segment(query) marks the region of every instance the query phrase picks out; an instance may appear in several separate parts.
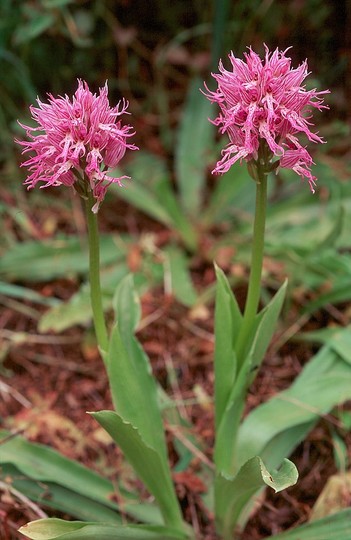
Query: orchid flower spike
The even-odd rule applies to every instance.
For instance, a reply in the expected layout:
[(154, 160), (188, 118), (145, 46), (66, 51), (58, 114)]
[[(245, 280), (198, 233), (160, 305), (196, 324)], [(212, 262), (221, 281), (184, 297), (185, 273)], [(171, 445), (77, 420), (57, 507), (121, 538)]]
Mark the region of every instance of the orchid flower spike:
[(24, 147), (23, 153), (35, 153), (20, 165), (28, 168), (30, 174), (24, 183), (29, 189), (33, 188), (39, 183), (43, 183), (42, 187), (66, 185), (71, 186), (85, 199), (89, 190), (96, 201), (92, 209), (96, 214), (106, 193), (107, 188), (112, 182), (122, 186), (122, 180), (127, 176), (117, 177), (109, 176), (109, 169), (117, 166), (127, 149), (138, 150), (136, 146), (127, 142), (134, 133), (129, 125), (122, 125), (120, 116), (127, 113), (128, 103), (123, 100), (115, 107), (109, 106), (107, 82), (99, 91), (98, 95), (92, 93), (86, 82), (78, 80), (78, 87), (71, 101), (68, 96), (55, 98), (48, 93), (48, 103), (44, 103), (37, 99), (38, 107), (30, 106), (31, 115), (36, 125), (33, 127), (20, 124), (26, 131), (29, 141), (15, 141)]
[(265, 56), (262, 60), (250, 47), (243, 60), (235, 57), (233, 53), (229, 54), (232, 70), (228, 72), (220, 61), (218, 74), (212, 74), (218, 85), (217, 90), (211, 91), (206, 87), (205, 95), (210, 101), (219, 104), (220, 114), (213, 122), (218, 127), (221, 134), (227, 133), (230, 141), (222, 151), (222, 156), (212, 173), (221, 174), (226, 173), (236, 161), (245, 159), (248, 163), (250, 175), (255, 178), (255, 168), (260, 165), (266, 173), (280, 167), (291, 169), (303, 178), (307, 178), (313, 194), (316, 178), (311, 172), (312, 158), (305, 146), (300, 143), (297, 135), (304, 134), (309, 141), (316, 143), (326, 142), (310, 129), (312, 108), (320, 110), (328, 107), (324, 105), (322, 95), (330, 91), (306, 90), (303, 82), (308, 74), (307, 60), (295, 69), (291, 67), (291, 59), (285, 55), (287, 50), (281, 52), (277, 49), (271, 52), (265, 44)]

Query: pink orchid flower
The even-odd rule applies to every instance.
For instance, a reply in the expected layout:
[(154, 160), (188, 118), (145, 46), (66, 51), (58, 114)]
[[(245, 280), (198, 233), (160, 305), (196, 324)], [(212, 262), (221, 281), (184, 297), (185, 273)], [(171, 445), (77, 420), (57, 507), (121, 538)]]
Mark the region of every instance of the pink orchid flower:
[(271, 53), (265, 44), (265, 56), (263, 60), (250, 48), (248, 53), (244, 54), (245, 60), (237, 59), (232, 52), (229, 57), (232, 67), (232, 71), (227, 71), (221, 61), (219, 65), (219, 74), (212, 74), (218, 85), (217, 91), (211, 91), (206, 87), (206, 97), (219, 105), (220, 113), (213, 123), (218, 127), (221, 134), (228, 133), (230, 142), (222, 151), (222, 156), (212, 173), (223, 174), (237, 161), (243, 159), (250, 163), (258, 159), (260, 145), (265, 144), (268, 155), (269, 166), (266, 172), (276, 170), (280, 167), (291, 169), (302, 177), (306, 177), (313, 193), (316, 179), (311, 172), (312, 158), (306, 148), (299, 142), (297, 135), (303, 133), (310, 142), (323, 143), (323, 139), (310, 130), (311, 108), (320, 110), (327, 107), (320, 96), (330, 91), (317, 92), (315, 88), (308, 91), (302, 83), (308, 74), (307, 62), (305, 61), (295, 69), (291, 67), (291, 59), (286, 56), (287, 49), (282, 52), (277, 49)]
[(35, 153), (20, 166), (28, 167), (30, 174), (24, 183), (30, 189), (35, 187), (39, 182), (43, 183), (42, 187), (65, 185), (72, 186), (83, 196), (90, 189), (96, 202), (92, 209), (96, 213), (106, 193), (107, 187), (112, 183), (122, 184), (122, 180), (129, 177), (109, 177), (109, 169), (117, 166), (127, 149), (138, 150), (136, 146), (127, 142), (128, 138), (134, 135), (131, 125), (122, 125), (120, 116), (127, 113), (128, 103), (123, 100), (115, 107), (109, 106), (107, 82), (99, 91), (98, 95), (92, 93), (86, 82), (79, 80), (77, 89), (71, 101), (68, 96), (55, 98), (50, 93), (48, 103), (44, 103), (37, 99), (38, 107), (30, 106), (30, 112), (37, 126), (33, 127), (22, 125), (30, 141), (15, 141), (24, 147), (23, 153)]

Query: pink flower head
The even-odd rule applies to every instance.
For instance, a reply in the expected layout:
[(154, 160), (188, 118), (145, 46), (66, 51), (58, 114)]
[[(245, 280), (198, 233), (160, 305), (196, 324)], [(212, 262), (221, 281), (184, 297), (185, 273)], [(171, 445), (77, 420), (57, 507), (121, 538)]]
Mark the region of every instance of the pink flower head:
[(248, 53), (244, 53), (245, 61), (236, 58), (232, 52), (229, 56), (233, 71), (227, 71), (220, 61), (218, 74), (212, 74), (218, 85), (217, 91), (212, 92), (206, 87), (206, 97), (212, 102), (218, 103), (221, 114), (212, 122), (218, 127), (221, 134), (227, 132), (230, 142), (222, 151), (222, 158), (217, 164), (213, 172), (218, 174), (227, 172), (236, 161), (244, 159), (248, 162), (259, 159), (259, 147), (265, 146), (268, 153), (268, 163), (266, 163), (266, 172), (281, 167), (291, 169), (307, 179), (313, 193), (316, 179), (311, 172), (312, 159), (306, 148), (302, 146), (297, 137), (299, 133), (305, 134), (309, 141), (323, 143), (322, 138), (310, 130), (311, 107), (320, 110), (326, 108), (320, 96), (330, 91), (307, 90), (302, 83), (308, 74), (308, 69), (306, 60), (294, 70), (291, 66), (291, 59), (286, 56), (287, 50), (282, 52), (277, 49), (271, 53), (265, 45), (265, 57), (263, 61), (250, 47)]
[(91, 190), (96, 201), (92, 211), (97, 212), (106, 192), (107, 187), (112, 183), (122, 184), (122, 179), (127, 177), (112, 177), (108, 175), (108, 169), (117, 165), (125, 153), (126, 149), (137, 150), (136, 146), (126, 141), (134, 134), (130, 125), (121, 125), (120, 116), (127, 113), (128, 102), (123, 101), (115, 107), (109, 106), (107, 81), (97, 96), (90, 91), (87, 83), (79, 80), (77, 89), (71, 102), (68, 96), (55, 98), (50, 93), (48, 103), (44, 103), (37, 99), (38, 107), (30, 106), (31, 116), (37, 125), (33, 127), (22, 125), (30, 141), (16, 141), (24, 147), (23, 153), (32, 152), (35, 154), (20, 165), (29, 168), (30, 174), (24, 183), (29, 189), (35, 187), (38, 182), (44, 183), (41, 187), (65, 185), (74, 187), (82, 195), (86, 195), (88, 190)]

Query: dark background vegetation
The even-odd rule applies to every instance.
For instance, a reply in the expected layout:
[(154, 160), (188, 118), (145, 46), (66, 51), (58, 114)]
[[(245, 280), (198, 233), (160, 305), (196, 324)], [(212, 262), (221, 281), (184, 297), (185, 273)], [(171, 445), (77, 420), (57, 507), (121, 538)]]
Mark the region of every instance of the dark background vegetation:
[[(1, 144), (0, 157), (2, 161), (13, 158), (12, 145), (16, 119), (25, 116), (28, 105), (38, 96), (44, 97), (46, 92), (70, 94), (75, 88), (77, 77), (87, 80), (92, 89), (98, 89), (108, 78), (113, 100), (125, 95), (130, 99), (132, 112), (147, 124), (154, 124), (156, 128), (170, 122), (169, 115), (176, 121), (174, 106), (182, 107), (187, 86), (187, 80), (196, 73), (207, 79), (210, 69), (215, 70), (220, 56), (224, 58), (231, 49), (239, 56), (250, 45), (259, 52), (264, 41), (271, 49), (277, 46), (282, 49), (292, 46), (290, 53), (295, 64), (308, 58), (313, 76), (321, 88), (332, 88), (331, 104), (333, 117), (343, 120), (350, 116), (350, 83), (351, 9), (349, 0), (237, 0), (232, 2), (200, 0), (166, 2), (162, 0), (97, 0), (93, 1), (79, 0), (2, 0), (0, 7), (0, 100)], [(171, 141), (166, 138), (161, 144), (171, 146)]]
[[(86, 80), (94, 92), (108, 80), (111, 105), (124, 97), (130, 102), (130, 123), (136, 128), (135, 143), (172, 166), (177, 141), (176, 134), (190, 82), (196, 76), (205, 81), (231, 49), (239, 57), (248, 46), (261, 53), (265, 42), (271, 49), (289, 47), (294, 66), (307, 58), (311, 74), (307, 84), (320, 90), (330, 88), (329, 110), (318, 116), (318, 128), (328, 142), (321, 151), (329, 168), (315, 203), (327, 201), (339, 179), (341, 186), (349, 182), (351, 98), (351, 0), (241, 0), (221, 1), (199, 0), (0, 0), (0, 180), (1, 256), (28, 241), (50, 240), (61, 234), (84, 236), (84, 221), (76, 198), (70, 207), (65, 189), (32, 190), (28, 195), (22, 185), (26, 172), (18, 167), (22, 157), (13, 139), (24, 135), (17, 121), (29, 122), (28, 106), (48, 93), (72, 95), (80, 78)], [(75, 267), (77, 246), (67, 252), (77, 273), (67, 276), (44, 259), (51, 276), (45, 280), (45, 264), (31, 265), (32, 275), (19, 265), (0, 275), (1, 279), (25, 287), (23, 306), (15, 295), (0, 292), (1, 376), (11, 390), (0, 406), (0, 415), (7, 429), (30, 425), (27, 438), (49, 444), (63, 453), (107, 474), (115, 469), (115, 450), (104, 441), (95, 439), (92, 424), (85, 411), (109, 407), (108, 386), (91, 330), (85, 324), (69, 327), (65, 334), (38, 336), (37, 321), (47, 306), (35, 304), (27, 294), (26, 286), (50, 300), (69, 300), (83, 282), (82, 262)], [(141, 330), (139, 337), (151, 359), (156, 376), (175, 399), (198, 400), (190, 414), (197, 433), (211, 446), (213, 442), (212, 413), (205, 400), (212, 394), (213, 321), (211, 307), (197, 328), (188, 314), (188, 305), (165, 296), (159, 281), (157, 290), (148, 290), (143, 297), (143, 314), (155, 321)], [(307, 242), (306, 257), (311, 257), (310, 275), (300, 264), (305, 253), (299, 244), (307, 234), (302, 228), (297, 230), (296, 267), (284, 260), (284, 246), (278, 246), (265, 267), (265, 280), (275, 288), (291, 269), (292, 282), (288, 309), (284, 312), (289, 332), (294, 325), (307, 330), (350, 324), (349, 310), (351, 265), (346, 231), (343, 242), (325, 259)], [(261, 517), (255, 518), (243, 539), (255, 540), (305, 521), (328, 476), (337, 470), (327, 419), (293, 457), (303, 478), (296, 489), (276, 499), (270, 494)], [(286, 343), (285, 337), (269, 356), (249, 398), (249, 407), (256, 405), (290, 383), (317, 349), (311, 345)], [(111, 196), (102, 207), (99, 217), (103, 232), (150, 232), (156, 235), (156, 246), (162, 251), (175, 234), (119, 198)], [(223, 229), (218, 225), (202, 235), (199, 253), (193, 253), (190, 264), (191, 276), (198, 292), (214, 283), (211, 251)], [(239, 300), (245, 298), (247, 259), (236, 261), (236, 247), (230, 244), (216, 254), (223, 269), (243, 281), (236, 290)], [(16, 538), (16, 526), (33, 517), (26, 505), (0, 500), (0, 516), (7, 516), (6, 527), (0, 530), (6, 540)], [(177, 485), (187, 519), (194, 508), (201, 515), (198, 484), (191, 475)], [(134, 244), (126, 255), (129, 269), (140, 268), (143, 248)], [(338, 271), (345, 287), (334, 296), (336, 304), (319, 301), (319, 292), (336, 290)], [(321, 224), (318, 209), (314, 223), (323, 238), (331, 227)], [(165, 366), (165, 349), (174, 355), (174, 372)], [(288, 210), (302, 218), (298, 195)], [(209, 201), (216, 181), (209, 175), (205, 201)], [(202, 524), (206, 540), (215, 539), (211, 524)], [(247, 201), (238, 200), (238, 214), (247, 212)], [(350, 433), (345, 434), (345, 452), (351, 455)], [(311, 196), (295, 179), (297, 190), (303, 190), (302, 198)], [(240, 241), (245, 250), (247, 229)], [(181, 390), (174, 381), (173, 373), (179, 377)], [(340, 266), (333, 266), (340, 254)]]

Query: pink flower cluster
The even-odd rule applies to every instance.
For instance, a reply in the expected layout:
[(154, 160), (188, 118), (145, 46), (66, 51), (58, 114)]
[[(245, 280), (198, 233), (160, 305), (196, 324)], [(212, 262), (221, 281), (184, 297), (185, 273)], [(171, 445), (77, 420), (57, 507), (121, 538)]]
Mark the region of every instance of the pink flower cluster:
[(31, 152), (35, 154), (21, 165), (29, 168), (30, 174), (25, 182), (29, 189), (35, 187), (38, 182), (45, 182), (41, 187), (65, 185), (75, 187), (80, 194), (90, 189), (96, 201), (92, 211), (96, 212), (104, 198), (108, 186), (112, 183), (121, 184), (123, 177), (116, 178), (108, 175), (108, 169), (117, 166), (127, 149), (138, 150), (136, 146), (127, 142), (127, 139), (133, 135), (132, 127), (128, 125), (122, 126), (120, 116), (126, 113), (128, 104), (124, 101), (115, 107), (109, 106), (107, 82), (97, 95), (92, 93), (86, 83), (79, 80), (78, 87), (71, 102), (68, 96), (56, 98), (49, 94), (48, 104), (37, 99), (38, 107), (31, 106), (30, 111), (36, 127), (22, 125), (30, 141), (16, 141), (24, 147), (23, 153)]
[[(271, 169), (279, 167), (291, 169), (307, 179), (313, 193), (316, 178), (311, 173), (312, 158), (306, 148), (299, 142), (297, 135), (303, 133), (309, 141), (323, 143), (322, 138), (310, 130), (311, 107), (318, 109), (326, 108), (320, 96), (330, 91), (317, 92), (316, 89), (308, 90), (302, 84), (309, 72), (306, 61), (295, 69), (291, 68), (291, 59), (286, 56), (286, 51), (281, 52), (277, 49), (271, 53), (266, 45), (264, 61), (250, 48), (248, 53), (244, 53), (245, 61), (236, 58), (232, 52), (229, 56), (233, 71), (227, 71), (221, 61), (219, 65), (220, 74), (212, 74), (218, 84), (217, 90), (213, 92), (206, 87), (206, 96), (212, 102), (218, 103), (221, 112), (213, 122), (219, 129), (220, 133), (228, 133), (230, 143), (222, 151), (222, 157), (214, 169), (214, 173), (225, 173), (236, 161), (244, 159), (249, 162), (258, 159), (259, 144), (265, 141), (269, 148)], [(273, 164), (274, 157), (279, 159)]]

